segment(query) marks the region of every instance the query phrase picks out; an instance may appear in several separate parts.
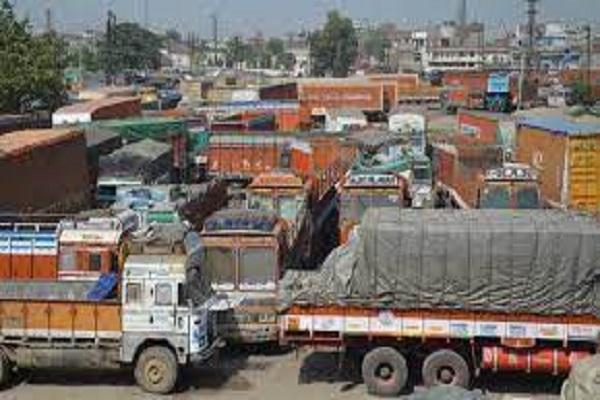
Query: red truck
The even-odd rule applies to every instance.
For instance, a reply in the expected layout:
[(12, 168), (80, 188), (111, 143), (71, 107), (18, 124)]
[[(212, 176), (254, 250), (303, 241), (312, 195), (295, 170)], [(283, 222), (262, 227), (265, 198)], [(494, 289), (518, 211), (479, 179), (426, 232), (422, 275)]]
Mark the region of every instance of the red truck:
[(362, 375), (370, 394), (395, 397), (406, 387), (410, 376), (419, 371), (426, 386), (466, 386), (483, 370), (557, 375), (566, 374), (575, 362), (594, 353), (600, 328), (597, 296), (599, 267), (595, 255), (600, 251), (600, 227), (593, 218), (556, 211), (462, 211), (370, 209), (364, 217), (359, 234), (331, 255), (320, 270), (310, 274), (288, 273), (280, 283), (280, 341), (287, 345), (329, 347), (359, 357)]

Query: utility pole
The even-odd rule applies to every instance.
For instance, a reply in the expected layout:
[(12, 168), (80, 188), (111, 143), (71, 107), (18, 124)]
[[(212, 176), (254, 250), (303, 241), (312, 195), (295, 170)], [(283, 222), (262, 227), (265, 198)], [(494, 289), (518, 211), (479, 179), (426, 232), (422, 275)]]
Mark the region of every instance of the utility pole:
[(527, 66), (530, 71), (537, 70), (538, 64), (536, 54), (537, 24), (536, 20), (538, 12), (537, 5), (540, 0), (526, 0), (528, 7), (527, 13), (528, 17), (528, 22), (527, 27), (528, 35)]
[(216, 14), (217, 13), (215, 13), (211, 15), (212, 23), (213, 45), (214, 59), (214, 63), (216, 67), (219, 64), (218, 61), (218, 18)]
[(106, 37), (106, 43), (105, 43), (107, 55), (105, 56), (107, 57), (105, 69), (105, 80), (107, 85), (113, 85), (114, 83), (116, 71), (115, 64), (116, 60), (115, 59), (116, 33), (116, 15), (110, 9), (107, 16)]
[(147, 29), (149, 28), (149, 0), (143, 0), (144, 2), (144, 6), (143, 4), (144, 9), (143, 11), (144, 13), (144, 28)]
[(592, 32), (591, 25), (588, 24), (585, 28), (587, 45), (587, 79), (586, 77), (587, 83), (587, 90), (588, 100), (591, 101), (592, 93), (591, 94), (592, 88), (592, 78), (591, 74), (592, 64)]
[(45, 14), (45, 18), (46, 32), (47, 34), (51, 34), (53, 32), (53, 28), (52, 11), (49, 5), (46, 7)]

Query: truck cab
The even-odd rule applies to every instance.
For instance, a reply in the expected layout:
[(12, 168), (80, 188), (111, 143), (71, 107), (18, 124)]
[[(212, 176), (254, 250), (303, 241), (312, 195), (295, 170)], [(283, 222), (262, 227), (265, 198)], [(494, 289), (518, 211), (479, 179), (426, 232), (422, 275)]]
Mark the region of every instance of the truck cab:
[(309, 216), (308, 211), (312, 195), (311, 185), (310, 181), (305, 183), (302, 179), (292, 172), (270, 172), (263, 173), (254, 178), (247, 190), (247, 208), (251, 210), (256, 210), (266, 212), (273, 212), (279, 215), (288, 225), (288, 232), (290, 236), (288, 242), (289, 246), (293, 246), (295, 240), (298, 236), (302, 227), (305, 222), (305, 218)]
[(135, 379), (142, 388), (151, 393), (166, 394), (174, 389), (181, 367), (207, 360), (220, 345), (220, 339), (216, 336), (215, 311), (210, 310), (216, 300), (206, 280), (201, 279), (197, 257), (198, 245), (187, 245), (185, 252), (129, 255), (121, 273), (104, 274), (96, 281), (0, 281), (0, 383), (7, 383), (13, 368), (110, 368), (133, 367)]
[(412, 171), (413, 177), (410, 192), (411, 199), (413, 208), (431, 208), (433, 205), (433, 185), (432, 166), (429, 157), (423, 154), (424, 155), (415, 155), (413, 159), (413, 164)]
[(350, 172), (338, 188), (338, 192), (340, 200), (339, 235), (339, 240), (341, 244), (346, 243), (353, 228), (358, 225), (367, 209), (374, 207), (384, 208), (391, 207), (400, 209), (404, 207), (409, 198), (407, 183), (409, 179), (406, 176), (394, 174), (386, 174), (354, 173)]
[[(136, 350), (151, 338), (155, 341), (162, 341), (175, 351), (177, 361), (181, 365), (206, 359), (212, 352), (211, 344), (216, 340), (214, 315), (205, 304), (194, 304), (189, 295), (189, 286), (186, 277), (186, 269), (187, 255), (131, 255), (126, 262), (121, 287), (123, 330), (123, 357), (125, 361), (134, 361)], [(204, 300), (209, 300), (210, 296), (207, 289)]]
[(279, 281), (282, 275), (288, 251), (286, 225), (277, 215), (253, 210), (235, 210), (229, 209), (217, 212), (205, 222), (201, 237), (202, 246), (205, 253), (203, 268), (203, 274), (209, 277), (213, 289), (235, 306), (231, 312), (219, 314), (218, 328), (221, 335), (229, 341), (245, 343), (271, 342), (278, 340), (277, 313), (277, 296)]
[(479, 208), (486, 209), (536, 209), (543, 208), (542, 203), (538, 178), (531, 167), (525, 164), (505, 163), (503, 167), (490, 170), (486, 173), (483, 187), (480, 191), (479, 196)]

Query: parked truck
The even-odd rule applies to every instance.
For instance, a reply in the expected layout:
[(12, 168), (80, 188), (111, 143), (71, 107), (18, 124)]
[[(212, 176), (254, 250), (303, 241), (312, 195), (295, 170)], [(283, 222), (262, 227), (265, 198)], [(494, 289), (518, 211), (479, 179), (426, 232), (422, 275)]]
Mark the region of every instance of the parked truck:
[[(0, 382), (7, 384), (14, 368), (133, 368), (135, 380), (146, 392), (162, 394), (171, 392), (175, 386), (181, 367), (208, 360), (220, 343), (214, 328), (215, 315), (209, 308), (212, 297), (210, 288), (202, 289), (196, 273), (194, 285), (187, 285), (186, 272), (190, 267), (190, 258), (186, 255), (169, 254), (165, 255), (132, 255), (127, 258), (120, 280), (109, 280), (111, 285), (77, 282), (26, 282), (0, 281)], [(192, 297), (190, 287), (196, 288)]]
[(537, 90), (534, 83), (526, 79), (521, 84), (518, 74), (501, 71), (495, 72), (450, 72), (444, 75), (444, 90), (441, 94), (440, 98), (443, 108), (449, 112), (454, 112), (462, 108), (474, 110), (486, 110), (496, 112), (511, 112), (519, 106), (519, 100), (523, 107), (528, 107), (534, 103), (537, 95)]
[(280, 283), (280, 341), (288, 345), (329, 347), (360, 358), (362, 376), (370, 393), (382, 396), (396, 396), (405, 388), (410, 376), (421, 375), (426, 386), (468, 386), (472, 378), (483, 370), (527, 373), (566, 374), (576, 361), (595, 353), (600, 326), (597, 292), (599, 285), (600, 267), (596, 256), (600, 250), (600, 227), (594, 218), (555, 210), (515, 211), (490, 210), (464, 211), (370, 209), (366, 214), (359, 230), (346, 245), (334, 251), (320, 270), (312, 273), (289, 271)]
[(278, 338), (277, 301), (277, 289), (284, 270), (284, 263), (289, 253), (288, 240), (285, 222), (275, 214), (253, 210), (244, 210), (226, 209), (216, 213), (207, 220), (201, 235), (201, 243), (205, 252), (204, 275), (208, 277), (214, 290), (229, 301), (234, 306), (231, 311), (219, 314), (218, 329), (223, 338), (231, 342), (248, 344), (276, 342)]
[(137, 219), (130, 211), (113, 216), (101, 217), (66, 217), (59, 221), (50, 216), (40, 217), (34, 222), (22, 222), (6, 217), (6, 222), (0, 223), (0, 280), (40, 280), (40, 281), (73, 279), (96, 280), (101, 274), (119, 271), (124, 262), (128, 244), (128, 234), (137, 227)]

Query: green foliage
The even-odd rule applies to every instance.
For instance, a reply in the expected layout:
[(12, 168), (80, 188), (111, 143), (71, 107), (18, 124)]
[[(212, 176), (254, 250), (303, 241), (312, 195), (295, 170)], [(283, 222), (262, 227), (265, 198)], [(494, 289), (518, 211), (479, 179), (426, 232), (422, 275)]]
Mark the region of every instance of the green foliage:
[(390, 41), (386, 37), (381, 30), (377, 29), (372, 29), (365, 32), (364, 43), (364, 49), (366, 56), (373, 57), (380, 62), (386, 61), (386, 52), (390, 49), (391, 45)]
[(289, 71), (293, 69), (296, 62), (296, 58), (295, 58), (294, 54), (293, 54), (289, 52), (284, 52), (280, 57), (278, 61), (279, 61), (280, 66), (284, 69)]
[(243, 42), (241, 36), (235, 36), (228, 40), (226, 44), (226, 66), (231, 68), (232, 67), (236, 68), (240, 66), (240, 64), (246, 61), (250, 58), (251, 54), (250, 47)]
[(277, 57), (281, 56), (284, 53), (285, 49), (284, 43), (282, 39), (278, 38), (272, 38), (267, 42), (266, 49), (267, 53), (272, 56)]
[(64, 98), (63, 72), (64, 58), (64, 43), (51, 34), (34, 37), (26, 20), (17, 19), (10, 4), (7, 0), (3, 0), (0, 4), (0, 112), (9, 113), (17, 113), (30, 110), (34, 105), (47, 107), (52, 110), (62, 105)]
[(325, 76), (344, 77), (348, 75), (349, 71), (357, 56), (357, 51), (358, 45), (357, 36), (351, 20), (342, 16), (337, 11), (333, 11), (328, 14), (328, 20), (322, 31), (318, 31), (310, 37), (311, 51), (311, 57), (313, 61), (313, 73), (318, 76)]
[(590, 104), (591, 100), (592, 89), (590, 85), (583, 80), (578, 80), (573, 86), (573, 100), (575, 104)]
[(114, 29), (114, 44), (110, 43), (108, 39), (101, 43), (100, 54), (101, 63), (105, 71), (113, 71), (117, 72), (127, 70), (131, 70), (156, 69), (160, 68), (160, 50), (162, 46), (162, 41), (160, 37), (152, 32), (143, 28), (136, 23), (124, 22), (116, 25)]

